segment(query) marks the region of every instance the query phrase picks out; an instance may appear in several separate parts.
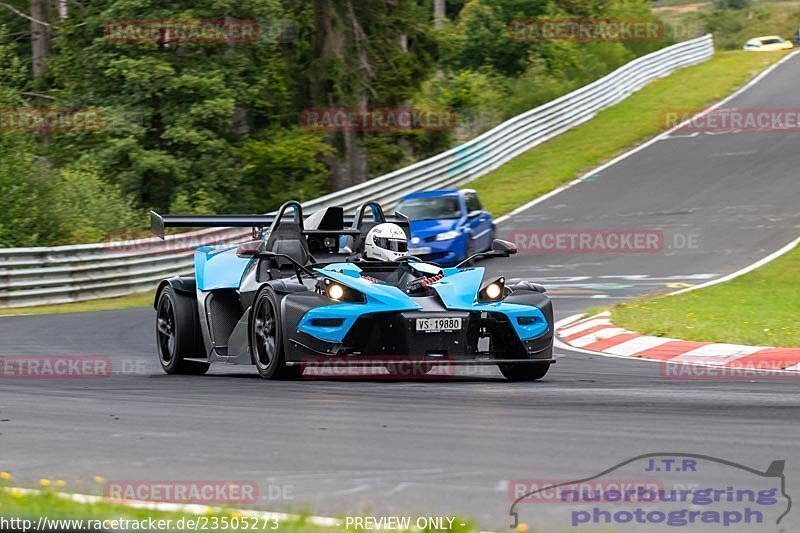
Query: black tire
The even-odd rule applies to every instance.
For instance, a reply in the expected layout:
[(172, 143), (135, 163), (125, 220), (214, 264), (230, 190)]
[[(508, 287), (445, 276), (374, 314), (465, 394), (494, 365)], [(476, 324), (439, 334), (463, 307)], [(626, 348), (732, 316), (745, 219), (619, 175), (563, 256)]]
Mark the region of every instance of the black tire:
[(178, 374), (201, 375), (207, 372), (210, 365), (207, 363), (184, 360), (190, 357), (201, 357), (198, 340), (198, 331), (199, 325), (194, 301), (188, 296), (175, 292), (171, 286), (165, 286), (159, 294), (157, 306), (156, 329), (157, 353), (161, 367), (168, 374)]
[(546, 363), (535, 364), (527, 363), (504, 363), (498, 365), (500, 371), (509, 381), (518, 382), (535, 381), (541, 379), (547, 374), (550, 365)]
[(251, 313), (250, 326), (250, 345), (251, 357), (260, 376), (265, 379), (289, 379), (299, 377), (302, 373), (302, 367), (298, 366), (286, 367), (285, 354), (283, 347), (282, 326), (279, 310), (279, 301), (274, 291), (268, 285), (259, 291), (254, 300)]

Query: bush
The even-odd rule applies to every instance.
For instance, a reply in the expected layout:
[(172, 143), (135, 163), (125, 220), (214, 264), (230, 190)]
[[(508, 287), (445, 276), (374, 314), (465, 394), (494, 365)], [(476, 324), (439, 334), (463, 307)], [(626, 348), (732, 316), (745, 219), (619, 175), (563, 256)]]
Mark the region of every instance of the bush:
[(775, 6), (761, 6), (752, 10), (742, 11), (726, 9), (717, 9), (701, 14), (706, 31), (714, 33), (715, 46), (719, 49), (741, 49), (748, 39), (764, 35), (777, 35), (789, 38), (797, 30), (800, 17), (800, 10), (793, 8), (789, 10)]
[(333, 150), (324, 142), (322, 134), (306, 132), (300, 129), (273, 131), (259, 139), (247, 141), (239, 151), (239, 155), (244, 161), (241, 182), (236, 185), (237, 208), (244, 211), (255, 212), (266, 212), (275, 208), (289, 199), (309, 200), (322, 195), (326, 190), (328, 170), (322, 159), (331, 154)]
[(427, 81), (423, 85), (414, 107), (439, 110), (450, 109), (457, 114), (457, 131), (450, 138), (456, 142), (473, 137), (495, 126), (504, 118), (502, 110), (507, 93), (504, 80), (498, 76), (491, 74), (489, 70), (480, 72), (467, 69), (461, 71), (442, 73)]
[[(7, 137), (0, 140), (0, 150), (5, 150), (4, 163), (0, 169), (0, 246), (7, 247), (49, 246), (100, 241), (111, 231), (144, 226), (145, 214), (135, 211), (116, 186), (110, 185), (100, 178), (94, 168), (65, 168), (57, 171), (46, 161), (35, 157), (27, 151), (25, 143), (19, 140), (11, 141)], [(16, 149), (9, 149), (10, 142), (16, 143)]]
[(53, 244), (64, 244), (102, 241), (110, 231), (119, 231), (142, 226), (146, 215), (133, 209), (129, 200), (122, 195), (118, 187), (108, 183), (100, 177), (96, 168), (88, 166), (72, 167), (67, 167), (54, 174), (54, 183), (50, 193), (51, 199), (48, 211), (51, 222), (52, 232), (49, 241)]
[(715, 0), (714, 5), (714, 9), (721, 10), (725, 9), (736, 10), (742, 10), (750, 7), (751, 4), (751, 0)]

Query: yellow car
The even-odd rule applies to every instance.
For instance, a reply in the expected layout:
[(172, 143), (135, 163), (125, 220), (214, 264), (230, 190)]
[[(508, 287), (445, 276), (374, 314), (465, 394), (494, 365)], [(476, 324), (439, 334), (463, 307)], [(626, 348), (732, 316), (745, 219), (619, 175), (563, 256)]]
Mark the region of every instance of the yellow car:
[(793, 44), (777, 36), (763, 36), (748, 40), (743, 49), (749, 51), (773, 51), (784, 50), (793, 48)]

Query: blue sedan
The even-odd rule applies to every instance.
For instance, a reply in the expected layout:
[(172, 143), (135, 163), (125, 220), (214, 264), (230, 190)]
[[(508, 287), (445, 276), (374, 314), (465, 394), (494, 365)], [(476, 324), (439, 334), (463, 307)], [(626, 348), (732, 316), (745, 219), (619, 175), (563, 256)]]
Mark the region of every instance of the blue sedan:
[(472, 254), (488, 250), (494, 238), (495, 226), (489, 213), (484, 210), (474, 190), (464, 189), (460, 190), (436, 190), (413, 193), (405, 196), (395, 209), (410, 220), (411, 238), (409, 242), (409, 253), (426, 261), (434, 262), (446, 266), (454, 265)]

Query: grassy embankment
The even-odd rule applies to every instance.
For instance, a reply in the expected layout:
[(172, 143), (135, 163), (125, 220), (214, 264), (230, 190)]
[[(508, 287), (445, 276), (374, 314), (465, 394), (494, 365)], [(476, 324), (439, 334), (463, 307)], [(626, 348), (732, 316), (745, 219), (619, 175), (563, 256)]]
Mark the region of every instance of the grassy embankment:
[(679, 295), (640, 299), (618, 304), (612, 308), (612, 319), (615, 324), (638, 333), (690, 340), (784, 347), (800, 347), (800, 248), (796, 248), (785, 255), (747, 274), (727, 282)]

